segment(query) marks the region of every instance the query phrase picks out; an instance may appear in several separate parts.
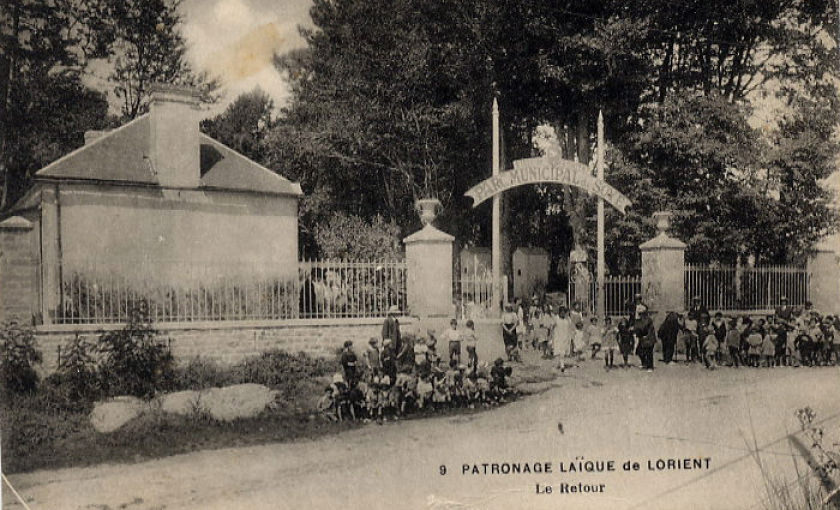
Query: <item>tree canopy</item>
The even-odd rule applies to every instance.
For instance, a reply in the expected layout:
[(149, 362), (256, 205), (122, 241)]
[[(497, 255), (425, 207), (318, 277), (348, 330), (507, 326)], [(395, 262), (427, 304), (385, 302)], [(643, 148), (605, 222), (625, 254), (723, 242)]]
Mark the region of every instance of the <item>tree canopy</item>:
[[(652, 233), (650, 213), (663, 208), (676, 210), (675, 230), (698, 259), (728, 261), (749, 253), (764, 261), (785, 262), (837, 224), (827, 206), (828, 195), (816, 184), (832, 170), (835, 148), (830, 134), (837, 128), (837, 5), (826, 0), (708, 1), (692, 0), (614, 1), (414, 0), (316, 0), (311, 11), (314, 28), (303, 31), (308, 47), (277, 59), (279, 68), (289, 77), (293, 94), (270, 137), (270, 165), (301, 182), (305, 191), (319, 197), (317, 208), (396, 221), (405, 235), (419, 225), (411, 204), (418, 197), (435, 194), (445, 206), (438, 224), (466, 243), (488, 244), (489, 205), (473, 209), (462, 193), (490, 174), (490, 104), (495, 96), (501, 107), (506, 167), (515, 159), (538, 154), (533, 139), (537, 126), (548, 125), (555, 130), (563, 156), (588, 162), (594, 145), (594, 123), (599, 109), (604, 111), (610, 143), (608, 179), (636, 203), (627, 217), (610, 216), (608, 261), (615, 271), (638, 265), (627, 252)], [(594, 227), (592, 200), (576, 190), (553, 186), (538, 186), (507, 191), (504, 210), (509, 245), (543, 245), (559, 256), (576, 241), (591, 245)], [(748, 121), (769, 89), (792, 112), (772, 130), (756, 130)], [(787, 221), (794, 210), (801, 224)]]

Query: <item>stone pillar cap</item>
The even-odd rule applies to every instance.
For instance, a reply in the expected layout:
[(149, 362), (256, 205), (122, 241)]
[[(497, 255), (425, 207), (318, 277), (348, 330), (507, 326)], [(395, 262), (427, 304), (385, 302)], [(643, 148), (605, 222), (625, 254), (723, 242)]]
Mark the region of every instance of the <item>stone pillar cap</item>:
[(0, 223), (0, 229), (7, 230), (11, 230), (15, 229), (22, 230), (28, 230), (33, 228), (33, 224), (28, 220), (20, 216), (12, 216), (1, 222)]
[(438, 242), (436, 243), (453, 242), (455, 237), (436, 228), (430, 224), (428, 224), (417, 232), (403, 239), (403, 243), (408, 244), (420, 242), (433, 243)]
[(644, 251), (661, 250), (685, 250), (688, 246), (680, 240), (668, 236), (665, 232), (660, 232), (657, 236), (640, 245), (639, 248)]

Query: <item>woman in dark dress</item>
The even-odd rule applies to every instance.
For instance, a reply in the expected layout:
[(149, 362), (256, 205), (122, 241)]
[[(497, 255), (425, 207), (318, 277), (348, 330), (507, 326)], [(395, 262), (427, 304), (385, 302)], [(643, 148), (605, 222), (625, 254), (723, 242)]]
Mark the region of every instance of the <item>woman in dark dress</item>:
[(656, 340), (656, 334), (654, 326), (648, 312), (647, 307), (640, 304), (637, 308), (637, 319), (633, 326), (634, 332), (638, 340), (637, 353), (641, 361), (642, 366), (641, 368), (651, 373), (654, 369), (653, 354), (653, 350)]

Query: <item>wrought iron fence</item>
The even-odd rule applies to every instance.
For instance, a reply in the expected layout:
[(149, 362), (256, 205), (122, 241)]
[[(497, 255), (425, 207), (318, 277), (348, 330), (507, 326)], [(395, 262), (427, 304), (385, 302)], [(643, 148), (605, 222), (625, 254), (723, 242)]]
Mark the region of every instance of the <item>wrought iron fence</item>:
[[(627, 303), (632, 301), (635, 294), (642, 292), (642, 287), (641, 276), (623, 275), (606, 276), (604, 283), (605, 307), (605, 314), (609, 316), (615, 316), (624, 315), (626, 311)], [(590, 297), (589, 302), (592, 314), (596, 312), (598, 291), (597, 279), (593, 279), (590, 283)]]
[(491, 314), (493, 303), (493, 282), (491, 276), (481, 275), (470, 275), (469, 277), (457, 278), (453, 281), (453, 300), (455, 305), (457, 317), (463, 319), (473, 319), (489, 317)]
[(687, 264), (685, 270), (685, 285), (686, 307), (690, 306), (693, 298), (698, 297), (703, 305), (712, 310), (766, 310), (774, 308), (779, 305), (783, 296), (787, 297), (789, 305), (802, 306), (809, 298), (809, 275), (806, 269), (793, 266), (770, 266), (748, 267), (697, 265)]
[(105, 324), (126, 322), (131, 311), (142, 302), (147, 305), (152, 320), (156, 322), (180, 322), (254, 320), (279, 320), (301, 318), (359, 318), (384, 316), (390, 307), (395, 305), (403, 312), (406, 308), (406, 270), (404, 261), (374, 261), (356, 262), (324, 260), (301, 261), (297, 268), (273, 267), (262, 262), (246, 261), (211, 263), (159, 261), (65, 261), (62, 277), (60, 305), (54, 321), (60, 324)]

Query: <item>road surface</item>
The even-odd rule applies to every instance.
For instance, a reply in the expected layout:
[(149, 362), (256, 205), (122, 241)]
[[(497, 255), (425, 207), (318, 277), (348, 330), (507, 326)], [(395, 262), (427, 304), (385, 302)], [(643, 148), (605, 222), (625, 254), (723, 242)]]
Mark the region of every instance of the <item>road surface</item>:
[[(33, 509), (166, 509), (431, 508), (435, 509), (588, 508), (630, 509), (634, 508), (761, 509), (765, 488), (763, 473), (780, 482), (795, 479), (794, 459), (798, 458), (787, 437), (799, 429), (794, 410), (807, 405), (813, 408), (830, 436), (840, 430), (840, 370), (834, 368), (721, 369), (711, 372), (697, 366), (665, 366), (650, 374), (634, 369), (605, 372), (600, 361), (592, 361), (566, 372), (546, 391), (483, 413), (366, 426), (346, 433), (304, 442), (198, 452), (134, 464), (42, 471), (9, 477)], [(605, 471), (613, 461), (613, 472), (568, 473), (570, 462), (590, 460)], [(533, 470), (551, 463), (551, 473), (493, 474), (493, 463), (501, 470), (514, 469), (510, 462)], [(22, 509), (5, 490), (3, 508)], [(571, 493), (586, 486), (598, 493)]]

